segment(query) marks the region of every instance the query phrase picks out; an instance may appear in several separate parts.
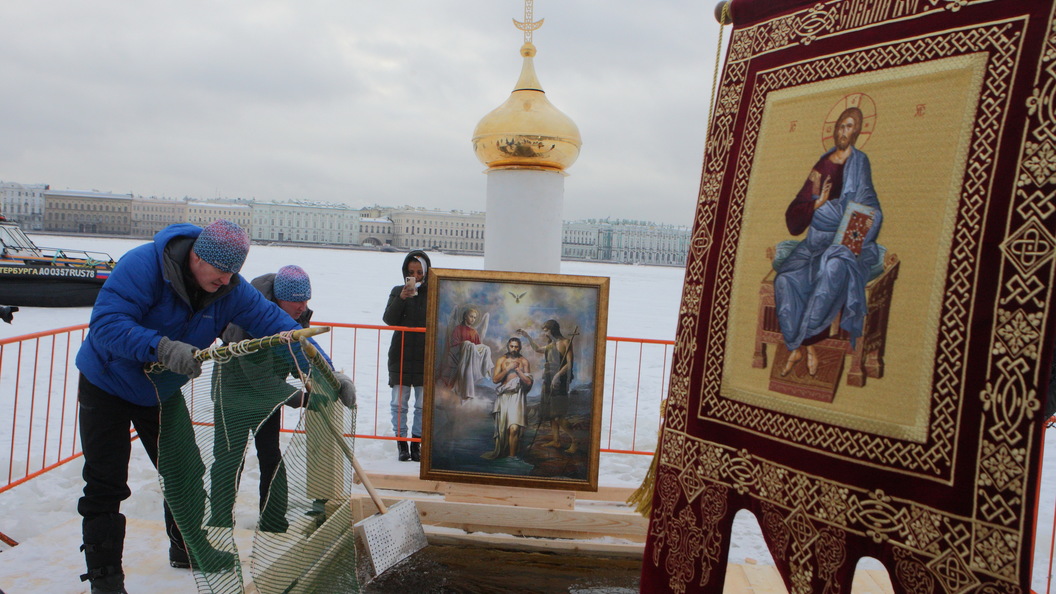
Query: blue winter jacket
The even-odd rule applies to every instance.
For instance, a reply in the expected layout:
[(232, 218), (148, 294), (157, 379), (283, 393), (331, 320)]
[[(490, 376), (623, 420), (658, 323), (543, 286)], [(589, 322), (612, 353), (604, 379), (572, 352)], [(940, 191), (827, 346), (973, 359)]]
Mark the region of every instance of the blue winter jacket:
[(255, 336), (266, 336), (302, 327), (297, 322), (237, 274), (232, 277), (230, 284), (207, 296), (199, 310), (193, 310), (184, 284), (183, 263), (202, 228), (188, 224), (174, 224), (155, 234), (153, 242), (134, 248), (123, 256), (102, 288), (92, 311), (88, 335), (77, 354), (76, 365), (87, 380), (105, 391), (137, 405), (154, 406), (173, 395), (190, 378), (168, 370), (149, 375), (144, 371), (145, 364), (158, 361), (156, 348), (162, 337), (191, 344), (200, 349), (210, 347), (230, 322), (236, 324)]

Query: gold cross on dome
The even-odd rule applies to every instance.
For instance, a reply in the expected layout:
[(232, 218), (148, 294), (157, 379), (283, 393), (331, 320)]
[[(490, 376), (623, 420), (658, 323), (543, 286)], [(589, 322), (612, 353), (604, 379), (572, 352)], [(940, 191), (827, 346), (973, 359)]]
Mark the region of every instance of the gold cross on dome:
[(545, 19), (541, 19), (537, 22), (533, 22), (533, 4), (534, 0), (525, 0), (525, 16), (523, 22), (512, 19), (515, 26), (524, 32), (524, 43), (532, 43), (532, 33), (543, 25)]

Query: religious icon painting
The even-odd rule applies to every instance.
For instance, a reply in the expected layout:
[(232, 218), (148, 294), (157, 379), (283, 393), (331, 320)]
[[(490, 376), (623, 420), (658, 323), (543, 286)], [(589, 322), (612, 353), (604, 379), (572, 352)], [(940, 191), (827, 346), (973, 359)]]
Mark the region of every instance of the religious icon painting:
[[(892, 436), (922, 438), (926, 432), (926, 414), (931, 388), (931, 360), (939, 333), (939, 298), (944, 286), (960, 184), (979, 100), (983, 57), (977, 54), (948, 57), (912, 67), (904, 66), (768, 91), (758, 110), (760, 132), (741, 214), (743, 230), (738, 246), (726, 356), (730, 364), (723, 374), (723, 393), (736, 400), (856, 426), (868, 425)], [(921, 103), (928, 103), (926, 123), (913, 115)], [(928, 175), (918, 175), (918, 163), (928, 163)], [(935, 134), (955, 141), (935, 143)]]
[(849, 592), (857, 562), (868, 555), (886, 566), (895, 592), (1023, 592), (1031, 590), (1032, 558), (1035, 518), (1044, 430), (1041, 397), (1047, 390), (1056, 332), (1056, 166), (1052, 157), (1056, 137), (1056, 14), (1052, 0), (731, 0), (724, 9), (733, 26), (706, 148), (658, 455), (641, 590), (652, 592), (722, 592), (734, 517), (741, 510), (752, 512), (790, 592)]
[(421, 478), (434, 480), (587, 491), (597, 491), (609, 278), (563, 275), (462, 270), (430, 268), (426, 342), (426, 369)]

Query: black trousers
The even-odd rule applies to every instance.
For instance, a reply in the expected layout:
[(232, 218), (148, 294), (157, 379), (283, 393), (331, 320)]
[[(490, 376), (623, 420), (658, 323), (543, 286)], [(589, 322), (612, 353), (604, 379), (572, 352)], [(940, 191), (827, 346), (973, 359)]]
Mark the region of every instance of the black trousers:
[[(211, 484), (211, 514), (208, 525), (229, 527), (233, 525), (232, 514), (240, 476), (243, 469), (245, 449), (250, 433), (255, 430), (254, 439), (260, 470), (259, 495), (262, 528), (269, 531), (285, 531), (285, 515), (287, 508), (287, 478), (280, 447), (280, 412), (276, 411), (260, 424), (259, 416), (236, 410), (231, 414), (217, 414), (214, 418), (214, 443), (213, 448), (214, 462), (210, 470)], [(275, 489), (269, 493), (274, 478)]]
[[(81, 375), (78, 384), (79, 425), (84, 461), (82, 476), (85, 482), (83, 494), (78, 503), (78, 512), (87, 522), (101, 530), (110, 530), (103, 517), (119, 514), (121, 503), (132, 494), (128, 486), (128, 468), (131, 454), (130, 425), (135, 428), (152, 464), (158, 467), (158, 444), (160, 420), (160, 407), (135, 405), (103, 390), (90, 382)], [(183, 547), (183, 538), (166, 501), (164, 513), (166, 532), (174, 544)]]

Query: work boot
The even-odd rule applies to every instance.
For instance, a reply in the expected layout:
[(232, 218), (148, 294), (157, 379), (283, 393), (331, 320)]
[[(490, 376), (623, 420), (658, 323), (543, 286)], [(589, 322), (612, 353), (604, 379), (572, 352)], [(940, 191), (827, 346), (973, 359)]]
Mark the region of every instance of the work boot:
[(90, 581), (91, 586), (90, 590), (91, 594), (128, 594), (124, 586), (124, 573), (118, 573), (92, 576), (91, 572), (82, 576)]
[(411, 461), (411, 454), (407, 442), (403, 441), (397, 441), (398, 452), (398, 460), (402, 462), (403, 461)]
[(170, 542), (169, 555), (170, 566), (175, 568), (186, 569), (190, 568), (190, 558), (185, 548), (181, 545), (174, 542)]
[[(419, 462), (421, 458), (420, 453), (420, 442), (410, 442), (409, 446), (410, 456), (411, 460), (415, 462)], [(414, 436), (415, 438), (419, 438), (419, 436)]]
[(177, 568), (193, 568), (201, 572), (209, 573), (222, 571), (234, 568), (236, 560), (235, 554), (217, 549), (206, 541), (205, 550), (200, 551), (198, 555), (190, 554), (187, 548), (175, 542), (170, 542), (169, 557), (171, 566)]
[(119, 513), (107, 513), (82, 520), (82, 537), (83, 543), (80, 549), (85, 555), (87, 572), (80, 576), (81, 581), (90, 581), (92, 594), (126, 594), (122, 564), (123, 541), (125, 534), (125, 517)]

